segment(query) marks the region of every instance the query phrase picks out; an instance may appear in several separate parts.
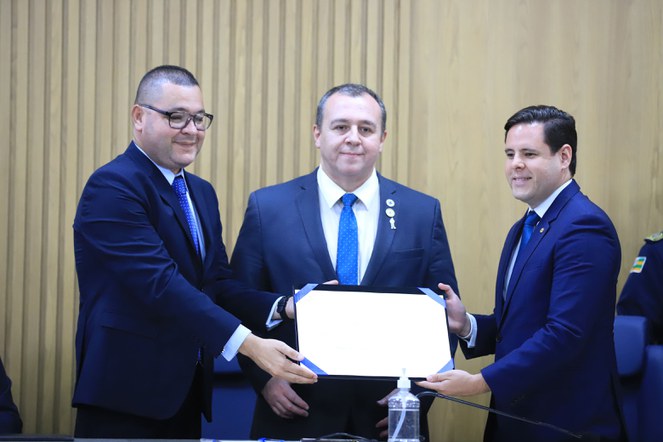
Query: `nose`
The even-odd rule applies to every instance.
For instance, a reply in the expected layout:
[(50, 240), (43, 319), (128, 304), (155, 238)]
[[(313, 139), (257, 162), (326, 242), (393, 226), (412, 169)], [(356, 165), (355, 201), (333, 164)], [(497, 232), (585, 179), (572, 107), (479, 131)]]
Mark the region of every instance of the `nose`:
[(520, 154), (515, 154), (511, 162), (512, 162), (512, 166), (517, 169), (521, 169), (524, 168), (524, 162), (522, 156), (518, 155)]
[(351, 126), (349, 131), (348, 131), (346, 139), (346, 143), (354, 145), (358, 144), (360, 141), (359, 134), (359, 130), (357, 126)]
[(186, 124), (181, 130), (182, 132), (187, 133), (198, 133), (198, 132), (197, 128), (196, 128), (192, 117), (190, 117)]

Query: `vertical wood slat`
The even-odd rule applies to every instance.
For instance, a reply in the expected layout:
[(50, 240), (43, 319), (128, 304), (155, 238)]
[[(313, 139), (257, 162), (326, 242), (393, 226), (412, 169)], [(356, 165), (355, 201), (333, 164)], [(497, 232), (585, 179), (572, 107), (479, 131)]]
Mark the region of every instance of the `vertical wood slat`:
[[(193, 171), (212, 181), (219, 194), (225, 240), (231, 252), (250, 190), (307, 173), (319, 163), (311, 132), (318, 97), (333, 85), (349, 81), (362, 81), (383, 95), (389, 114), (389, 135), (379, 167), (382, 173), (441, 199), (461, 289), (470, 308), (489, 311), (497, 257), (505, 231), (524, 208), (512, 198), (502, 175), (501, 126), (508, 115), (520, 107), (540, 101), (559, 105), (575, 114), (580, 131), (579, 180), (584, 190), (605, 208), (617, 226), (624, 250), (620, 286), (645, 234), (663, 228), (662, 161), (663, 6), (655, 0), (628, 2), (591, 0), (575, 4), (517, 1), (468, 3), (457, 0), (341, 0), (325, 1), (287, 0), (146, 0), (68, 0), (64, 2), (0, 0), (0, 58), (9, 61), (0, 65), (0, 126), (10, 146), (0, 170), (0, 185), (10, 190), (0, 206), (0, 292), (0, 355), (14, 381), (14, 393), (29, 432), (71, 433), (74, 414), (70, 406), (74, 377), (74, 336), (78, 302), (71, 226), (81, 188), (92, 171), (125, 149), (131, 135), (128, 113), (138, 81), (147, 69), (163, 63), (183, 64), (199, 76), (207, 108), (217, 116)], [(431, 416), (434, 439), (465, 439), (480, 434), (484, 414), (437, 405)], [(488, 361), (460, 361), (460, 365), (475, 371)]]
[[(10, 336), (10, 323), (13, 311), (12, 304), (14, 300), (10, 294), (9, 285), (9, 269), (7, 264), (9, 260), (10, 232), (11, 223), (8, 216), (0, 216), (0, 264), (0, 292), (0, 334), (6, 337)], [(12, 70), (14, 66), (12, 62), (0, 63), (0, 78), (4, 80), (0, 82), (0, 124), (0, 131), (8, 136), (7, 141), (11, 143), (13, 139), (11, 130), (12, 124), (11, 108), (7, 105), (11, 102), (12, 92)], [(13, 6), (11, 0), (0, 0), (0, 55), (2, 59), (11, 61), (12, 47), (13, 43), (12, 32)], [(4, 189), (9, 189), (11, 164), (13, 164), (13, 149), (9, 149), (6, 153), (6, 161), (0, 162), (0, 186)], [(8, 347), (7, 338), (0, 340), (0, 356), (7, 365)], [(6, 214), (10, 213), (11, 198), (0, 198), (0, 213)]]
[[(27, 72), (29, 72), (27, 26), (29, 18), (29, 3), (22, 8), (14, 8), (12, 19), (12, 68), (11, 81), (14, 92), (11, 113), (10, 144), (23, 147), (19, 149), (13, 149), (10, 156), (12, 163), (9, 173), (10, 179), (10, 201), (8, 214), (10, 226), (7, 260), (8, 270), (8, 293), (16, 300), (12, 304), (12, 315), (10, 335), (14, 341), (9, 342), (7, 358), (21, 374), (17, 382), (19, 386), (18, 396), (20, 400), (35, 397), (35, 391), (31, 397), (26, 386), (31, 373), (22, 348), (35, 348), (26, 340), (25, 329), (25, 272), (26, 246), (25, 239), (27, 227), (23, 222), (27, 217), (26, 201), (27, 173), (27, 151), (25, 147), (27, 138), (27, 120), (29, 94)], [(35, 414), (35, 407), (30, 407), (31, 412)], [(13, 294), (20, 294), (19, 298)]]
[[(44, 216), (42, 205), (44, 201), (43, 189), (45, 142), (44, 138), (47, 118), (44, 100), (45, 94), (44, 84), (46, 80), (42, 73), (46, 70), (45, 61), (47, 54), (45, 11), (32, 1), (27, 14), (27, 21), (36, 28), (32, 33), (28, 42), (27, 65), (28, 70), (27, 79), (29, 85), (25, 115), (36, 120), (42, 123), (37, 125), (25, 125), (25, 140), (35, 158), (26, 158), (25, 174), (21, 179), (24, 183), (26, 202), (24, 248), (26, 257), (33, 258), (24, 260), (23, 291), (23, 342), (25, 346), (43, 351), (42, 339), (46, 336), (42, 333), (41, 326), (44, 315), (44, 308), (34, 311), (30, 306), (41, 305), (41, 277), (33, 277), (32, 275), (45, 275), (39, 270), (43, 262), (40, 251), (43, 240), (43, 226)], [(23, 352), (23, 372), (28, 377), (22, 383), (24, 394), (37, 399), (29, 404), (29, 410), (32, 416), (39, 417), (43, 395), (43, 377), (44, 361), (43, 354), (30, 354)]]
[[(298, 99), (295, 103), (295, 117), (292, 122), (296, 137), (296, 143), (293, 147), (293, 167), (291, 172), (288, 176), (295, 176), (299, 173), (303, 174), (305, 170), (312, 170), (316, 164), (317, 152), (312, 137), (312, 129), (315, 122), (317, 88), (316, 84), (317, 74), (315, 56), (318, 47), (317, 38), (317, 23), (307, 18), (316, 16), (315, 9), (316, 3), (303, 0), (297, 0), (297, 22), (298, 32), (296, 36), (299, 43), (299, 52), (295, 54), (298, 73), (297, 80), (293, 86), (293, 93)], [(284, 108), (284, 113), (288, 111)]]
[[(263, 92), (260, 105), (252, 114), (257, 114), (261, 124), (256, 128), (255, 138), (257, 142), (256, 157), (252, 158), (252, 162), (260, 172), (260, 177), (254, 177), (250, 182), (244, 193), (244, 202), (250, 191), (263, 186), (276, 183), (284, 159), (283, 126), (280, 116), (279, 108), (284, 105), (283, 88), (285, 69), (285, 57), (283, 45), (284, 31), (286, 25), (283, 13), (284, 3), (265, 1), (264, 6), (264, 30), (262, 47), (265, 51), (262, 57), (261, 78), (261, 88)], [(288, 76), (293, 76), (292, 65), (290, 65), (287, 72)]]
[[(61, 224), (58, 259), (58, 275), (59, 279), (58, 290), (61, 295), (61, 305), (62, 317), (59, 340), (55, 350), (60, 356), (58, 371), (59, 379), (58, 399), (52, 411), (52, 426), (49, 419), (44, 419), (43, 430), (61, 434), (71, 433), (73, 426), (73, 414), (70, 408), (75, 372), (73, 337), (74, 336), (77, 310), (76, 282), (73, 252), (73, 238), (71, 226), (77, 200), (74, 196), (79, 194), (81, 186), (79, 178), (79, 151), (80, 129), (72, 120), (71, 116), (79, 117), (78, 101), (80, 37), (80, 6), (78, 0), (73, 0), (65, 4), (62, 21), (63, 33), (63, 74), (60, 80), (63, 99), (60, 118), (55, 121), (62, 126), (62, 169), (60, 197), (62, 201), (63, 212), (60, 216)], [(89, 146), (85, 146), (85, 150), (91, 150)]]
[(38, 422), (44, 422), (52, 418), (51, 413), (58, 399), (60, 355), (55, 351), (61, 327), (59, 323), (59, 307), (61, 300), (57, 288), (57, 257), (59, 246), (59, 227), (60, 201), (58, 192), (60, 176), (57, 172), (61, 167), (59, 151), (61, 146), (61, 125), (56, 123), (62, 101), (61, 85), (58, 80), (61, 76), (62, 46), (62, 27), (55, 25), (62, 13), (62, 5), (53, 2), (44, 12), (48, 17), (45, 28), (46, 48), (44, 71), (53, 73), (45, 78), (44, 111), (45, 128), (44, 135), (42, 198), (42, 226), (41, 257), (40, 268), (36, 270), (41, 273), (40, 296), (40, 303), (42, 310), (39, 333), (42, 338), (39, 353), (44, 361), (39, 364), (40, 377), (38, 411)]
[[(12, 232), (13, 225), (9, 216), (1, 216), (0, 221), (0, 253), (2, 265), (0, 265), (0, 316), (3, 320), (0, 324), (0, 332), (6, 339), (0, 339), (0, 355), (7, 366), (9, 351), (7, 340), (11, 335), (11, 319), (13, 315), (13, 304), (16, 300), (11, 295), (9, 278), (10, 272), (9, 263)], [(10, 144), (14, 142), (15, 138), (12, 131), (13, 121), (12, 110), (9, 106), (12, 100), (13, 82), (12, 70), (15, 69), (14, 62), (0, 64), (0, 78), (4, 79), (0, 84), (0, 103), (5, 104), (0, 107), (0, 130), (7, 135), (7, 139)], [(12, 60), (13, 48), (12, 22), (14, 16), (13, 5), (10, 0), (0, 0), (0, 53), (4, 59)], [(14, 162), (14, 149), (9, 148), (6, 154), (6, 161), (0, 162), (0, 185), (7, 190), (11, 181), (11, 169)], [(0, 203), (0, 213), (9, 214), (12, 206), (12, 198), (1, 198)]]

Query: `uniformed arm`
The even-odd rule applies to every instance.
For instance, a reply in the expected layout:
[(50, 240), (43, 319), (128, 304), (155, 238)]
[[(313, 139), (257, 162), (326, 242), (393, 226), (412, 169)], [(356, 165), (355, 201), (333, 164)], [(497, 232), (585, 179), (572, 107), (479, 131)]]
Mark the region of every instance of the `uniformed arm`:
[(15, 404), (11, 392), (11, 381), (5, 371), (2, 361), (0, 359), (0, 434), (14, 434), (21, 433), (22, 429), (22, 421), (19, 414), (18, 409)]

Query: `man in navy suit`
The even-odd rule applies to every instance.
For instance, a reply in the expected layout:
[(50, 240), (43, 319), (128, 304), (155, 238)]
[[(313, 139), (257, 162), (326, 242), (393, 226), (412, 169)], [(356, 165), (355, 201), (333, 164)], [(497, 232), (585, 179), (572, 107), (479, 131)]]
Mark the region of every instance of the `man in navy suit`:
[[(388, 287), (437, 287), (438, 282), (447, 280), (456, 289), (456, 278), (438, 200), (383, 177), (374, 170), (386, 137), (386, 110), (381, 98), (373, 91), (362, 85), (346, 84), (329, 90), (319, 102), (313, 136), (321, 157), (320, 167), (311, 173), (282, 184), (261, 189), (251, 194), (244, 221), (231, 260), (232, 267), (237, 277), (258, 289), (288, 294), (308, 283), (320, 283), (341, 279), (337, 271), (337, 248), (343, 195), (351, 192), (358, 198), (351, 209), (356, 217), (358, 244), (358, 260), (355, 267), (356, 280), (348, 284)], [(385, 397), (395, 388), (395, 382), (323, 379), (314, 386), (296, 386), (268, 374), (240, 357), (240, 362), (258, 394), (251, 435), (254, 439), (262, 436), (290, 440), (344, 432), (369, 438), (378, 438), (386, 426)], [(269, 334), (293, 346), (295, 340), (293, 323), (289, 321)], [(425, 412), (431, 403), (424, 405), (422, 434), (427, 435)]]
[[(498, 269), (494, 312), (490, 315), (469, 315), (452, 289), (443, 284), (439, 287), (446, 292), (451, 329), (461, 337), (461, 347), (467, 358), (495, 354), (495, 361), (476, 374), (455, 370), (430, 376), (419, 385), (453, 396), (466, 396), (492, 392), (491, 403), (497, 410), (552, 425), (592, 440), (622, 441), (623, 434), (613, 336), (614, 307), (621, 255), (619, 241), (614, 226), (606, 214), (583, 194), (575, 180), (577, 138), (573, 116), (550, 106), (534, 106), (519, 110), (505, 124), (506, 177), (515, 198), (526, 203), (537, 215), (526, 216), (515, 224), (507, 235)], [(547, 441), (578, 440), (567, 432), (491, 414), (488, 418), (484, 439), (488, 441)], [(532, 220), (531, 238), (526, 242), (526, 219)]]
[[(148, 72), (141, 80), (131, 112), (135, 138), (124, 153), (93, 173), (83, 191), (74, 222), (74, 247), (80, 294), (80, 308), (76, 338), (77, 378), (72, 405), (78, 407), (75, 436), (89, 438), (201, 438), (201, 411), (210, 420), (212, 362), (221, 353), (227, 360), (241, 352), (271, 374), (292, 382), (314, 383), (316, 375), (291, 361), (304, 357), (280, 341), (262, 339), (250, 332), (277, 325), (287, 312), (292, 315), (292, 304), (272, 314), (281, 296), (254, 290), (232, 279), (222, 236), (217, 197), (210, 183), (183, 170), (196, 159), (213, 116), (205, 112), (200, 87), (191, 72), (177, 66), (160, 66)], [(170, 186), (179, 180), (180, 195)]]

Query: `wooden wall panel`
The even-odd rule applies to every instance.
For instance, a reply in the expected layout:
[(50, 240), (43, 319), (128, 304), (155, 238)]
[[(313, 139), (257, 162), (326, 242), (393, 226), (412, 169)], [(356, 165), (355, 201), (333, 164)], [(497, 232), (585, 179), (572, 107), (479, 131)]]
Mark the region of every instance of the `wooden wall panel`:
[[(537, 103), (555, 104), (576, 116), (579, 132), (578, 180), (584, 191), (607, 211), (617, 226), (624, 251), (620, 287), (645, 235), (663, 228), (663, 108), (663, 4), (656, 0), (523, 1), (399, 0), (0, 0), (0, 129), (5, 135), (5, 160), (0, 165), (0, 186), (8, 190), (0, 201), (0, 315), (0, 355), (14, 381), (13, 393), (21, 409), (27, 433), (71, 433), (74, 413), (69, 405), (74, 381), (74, 337), (78, 303), (71, 227), (81, 189), (92, 171), (123, 151), (131, 138), (129, 113), (138, 81), (150, 67), (166, 63), (183, 65), (193, 71), (201, 82), (207, 110), (216, 115), (202, 152), (191, 170), (210, 180), (218, 190), (225, 242), (231, 252), (250, 191), (310, 172), (319, 162), (311, 132), (318, 98), (332, 86), (347, 81), (364, 82), (382, 94), (388, 110), (388, 136), (379, 166), (382, 174), (440, 198), (463, 298), (471, 311), (490, 311), (497, 261), (507, 229), (525, 208), (512, 198), (503, 176), (502, 125), (518, 108)], [(437, 401), (430, 416), (433, 440), (480, 440), (485, 413), (462, 406)], [(459, 355), (458, 366), (475, 372), (491, 358), (466, 361)], [(489, 395), (472, 399), (486, 404)]]

